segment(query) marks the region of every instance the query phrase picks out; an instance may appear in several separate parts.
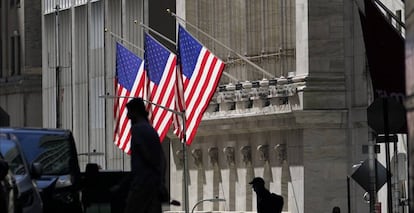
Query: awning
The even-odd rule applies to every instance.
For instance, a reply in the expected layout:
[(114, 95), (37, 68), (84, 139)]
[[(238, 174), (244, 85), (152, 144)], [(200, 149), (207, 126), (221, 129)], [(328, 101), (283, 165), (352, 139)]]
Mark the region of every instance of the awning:
[(373, 0), (365, 0), (365, 13), (359, 11), (366, 51), (370, 75), (372, 80), (375, 98), (380, 97), (395, 97), (401, 102), (405, 97), (405, 58), (404, 39), (398, 31), (383, 14)]

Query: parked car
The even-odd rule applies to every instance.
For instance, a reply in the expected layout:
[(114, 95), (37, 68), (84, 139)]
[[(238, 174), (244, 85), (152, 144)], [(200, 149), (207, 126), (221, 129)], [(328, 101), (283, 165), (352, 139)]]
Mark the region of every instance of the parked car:
[(36, 180), (43, 202), (44, 213), (66, 212), (75, 213), (83, 212), (80, 193), (81, 192), (80, 179), (80, 171), (77, 156), (76, 146), (71, 131), (62, 129), (10, 128), (0, 128), (0, 135), (4, 135), (9, 138), (16, 137), (23, 151), (25, 157), (29, 165), (39, 163), (43, 168), (42, 173)]
[[(17, 202), (15, 202), (15, 206), (21, 209), (23, 213), (43, 213), (43, 206), (41, 197), (38, 190), (36, 182), (31, 177), (37, 177), (40, 173), (40, 168), (35, 166), (29, 167), (21, 150), (17, 141), (0, 137), (0, 152), (7, 163), (15, 180), (18, 190), (17, 198)], [(31, 168), (32, 170), (28, 169)]]
[(21, 212), (21, 209), (20, 209), (15, 205), (18, 193), (16, 183), (14, 178), (11, 172), (8, 164), (0, 153), (0, 212), (11, 213), (17, 213)]

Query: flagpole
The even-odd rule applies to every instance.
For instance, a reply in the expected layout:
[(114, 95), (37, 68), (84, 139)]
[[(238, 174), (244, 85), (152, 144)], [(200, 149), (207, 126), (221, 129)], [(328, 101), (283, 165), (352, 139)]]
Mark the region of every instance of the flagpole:
[[(177, 46), (176, 42), (173, 41), (168, 38), (157, 31), (153, 29), (148, 26), (147, 26), (141, 22), (140, 22), (139, 26), (140, 24), (141, 27), (146, 29), (152, 32), (160, 37), (165, 40), (172, 44), (172, 45)], [(235, 77), (224, 71), (223, 70), (223, 74), (229, 78), (236, 82), (240, 82), (240, 80)], [(136, 20), (134, 20), (134, 23), (136, 24), (139, 22)]]
[[(159, 104), (154, 103), (150, 101), (143, 99), (142, 99), (144, 102), (154, 105), (163, 109), (169, 111), (178, 115), (184, 114), (182, 113), (184, 112), (180, 112), (166, 107)], [(120, 98), (136, 98), (138, 97), (128, 96), (123, 96), (107, 95), (100, 95), (99, 98), (107, 98), (111, 99)]]
[[(140, 21), (139, 26), (142, 26), (140, 27), (144, 28), (152, 32), (163, 39), (167, 41), (175, 46), (176, 46), (176, 42), (175, 42), (163, 35), (157, 31), (147, 26), (141, 22)], [(134, 20), (134, 23), (136, 24), (139, 22), (136, 20)]]
[(183, 171), (185, 187), (184, 194), (184, 198), (185, 212), (188, 213), (189, 213), (189, 199), (188, 182), (188, 174), (189, 176), (188, 169), (188, 162), (187, 147), (186, 142), (187, 144), (186, 137), (186, 120), (185, 111), (183, 111), (181, 115), (182, 116), (183, 124), (183, 140), (182, 144), (183, 154)]
[(194, 25), (182, 18), (177, 15), (169, 9), (165, 10), (172, 16), (180, 20), (189, 25), (195, 29), (200, 32), (207, 37), (235, 54), (244, 61), (257, 69), (264, 74), (271, 78), (274, 78), (275, 76), (266, 71), (262, 68), (245, 57), (238, 53), (234, 50), (229, 47), (218, 40), (211, 36), (207, 33), (200, 29), (196, 26)]
[(140, 48), (142, 47), (137, 46), (134, 44), (125, 39), (124, 39), (120, 36), (116, 34), (111, 31), (108, 31), (107, 27), (106, 29), (105, 27), (105, 32), (109, 32), (111, 36), (116, 38), (122, 41), (135, 48), (142, 52), (144, 52), (144, 49)]

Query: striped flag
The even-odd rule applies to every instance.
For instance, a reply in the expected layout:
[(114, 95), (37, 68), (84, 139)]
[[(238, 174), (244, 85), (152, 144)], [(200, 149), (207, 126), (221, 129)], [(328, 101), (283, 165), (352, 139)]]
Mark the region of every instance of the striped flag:
[[(171, 52), (152, 37), (146, 33), (144, 46), (145, 52), (144, 56), (145, 62), (145, 69), (148, 75), (149, 83), (148, 94), (149, 100), (153, 103), (170, 109), (174, 109), (175, 99), (176, 64), (177, 59), (176, 55)], [(172, 122), (173, 112), (163, 109), (158, 106), (151, 104), (149, 112), (150, 112), (149, 118), (153, 126), (157, 131), (162, 142), (166, 135)]]
[(127, 115), (126, 105), (130, 98), (123, 98), (121, 96), (134, 97), (144, 97), (146, 93), (146, 76), (144, 68), (144, 61), (137, 56), (132, 52), (117, 42), (116, 45), (116, 67), (115, 86), (116, 96), (121, 98), (116, 98), (114, 106), (115, 127), (114, 132), (114, 143), (126, 153), (130, 154), (130, 141), (131, 137), (130, 130), (131, 125)]
[[(181, 26), (179, 26), (178, 37), (178, 52), (180, 64), (181, 78), (177, 78), (179, 83), (182, 79), (183, 84), (181, 88), (177, 86), (178, 91), (176, 104), (177, 110), (181, 111), (185, 110), (186, 123), (186, 142), (189, 146), (194, 138), (198, 127), (201, 121), (203, 114), (207, 108), (211, 99), (215, 92), (224, 68), (225, 64), (198, 41)], [(183, 137), (182, 121), (176, 116), (174, 116), (174, 124), (175, 128), (174, 132), (180, 137)]]

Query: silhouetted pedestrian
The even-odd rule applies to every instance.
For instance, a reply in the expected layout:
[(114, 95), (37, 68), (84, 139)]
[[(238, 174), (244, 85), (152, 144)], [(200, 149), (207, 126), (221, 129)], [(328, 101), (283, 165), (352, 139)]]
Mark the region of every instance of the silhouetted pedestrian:
[(148, 113), (145, 108), (145, 104), (141, 98), (135, 98), (127, 103), (128, 117), (131, 121), (131, 169), (132, 177), (125, 210), (125, 213), (160, 213), (162, 210), (161, 203), (163, 199), (161, 196), (160, 191), (164, 184), (164, 173), (165, 161), (158, 134), (148, 121)]
[(263, 179), (259, 177), (255, 177), (249, 184), (251, 184), (257, 196), (257, 212), (260, 213), (281, 213), (283, 208), (284, 200), (283, 202), (283, 197), (274, 193), (272, 193), (267, 189), (265, 187), (265, 183)]

